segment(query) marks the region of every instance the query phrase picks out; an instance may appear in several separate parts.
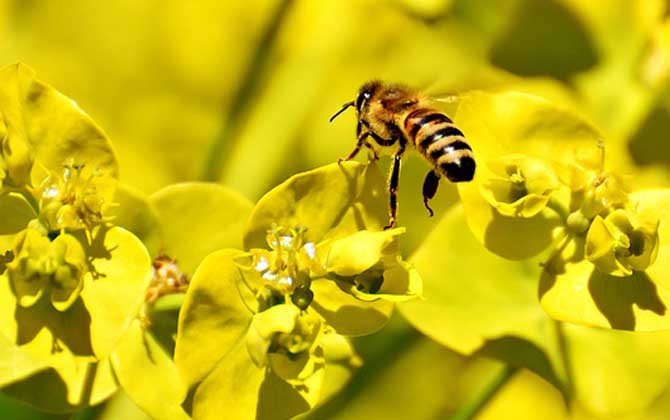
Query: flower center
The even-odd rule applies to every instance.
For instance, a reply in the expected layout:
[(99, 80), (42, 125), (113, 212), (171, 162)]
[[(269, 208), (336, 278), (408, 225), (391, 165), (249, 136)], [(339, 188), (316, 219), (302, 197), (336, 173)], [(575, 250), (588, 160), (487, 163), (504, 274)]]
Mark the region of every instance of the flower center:
[(252, 250), (254, 270), (258, 272), (265, 283), (273, 289), (283, 294), (289, 293), (300, 287), (308, 286), (310, 281), (310, 270), (318, 263), (315, 243), (306, 240), (306, 229), (302, 227), (289, 228), (274, 226), (268, 231), (267, 238), (269, 250), (256, 249)]
[(107, 208), (114, 189), (114, 180), (97, 170), (85, 171), (85, 166), (77, 164), (70, 160), (64, 164), (62, 172), (50, 174), (41, 184), (41, 216), (47, 223), (50, 230), (91, 228), (104, 222), (103, 214)]

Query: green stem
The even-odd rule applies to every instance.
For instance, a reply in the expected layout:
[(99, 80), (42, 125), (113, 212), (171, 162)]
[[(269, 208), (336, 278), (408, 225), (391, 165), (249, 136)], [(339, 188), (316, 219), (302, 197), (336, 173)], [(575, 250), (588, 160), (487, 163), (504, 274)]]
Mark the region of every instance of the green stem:
[(547, 204), (547, 208), (552, 210), (558, 214), (564, 224), (565, 224), (569, 215), (569, 209), (562, 204), (556, 197), (551, 195)]
[(562, 323), (558, 321), (555, 321), (555, 329), (557, 338), (560, 357), (564, 368), (566, 386), (563, 394), (565, 404), (568, 406), (570, 397), (574, 394), (574, 385), (572, 371), (572, 367), (567, 340), (565, 336), (564, 327)]
[(293, 2), (289, 0), (283, 0), (277, 7), (274, 14), (262, 36), (246, 70), (237, 90), (233, 96), (229, 110), (224, 116), (222, 129), (218, 136), (212, 140), (201, 178), (205, 181), (216, 181), (220, 178), (228, 152), (232, 145), (241, 120), (248, 110), (251, 100), (259, 89), (263, 73), (268, 67), (272, 42), (279, 30), (282, 22)]
[(95, 377), (97, 372), (98, 364), (97, 362), (88, 363), (85, 369), (85, 375), (83, 379), (84, 381), (81, 392), (79, 404), (85, 407), (89, 406), (91, 398)]
[(482, 391), (475, 400), (463, 407), (452, 416), (449, 420), (470, 420), (475, 418), (475, 417), (497, 393), (514, 375), (518, 371), (518, 367), (507, 365)]

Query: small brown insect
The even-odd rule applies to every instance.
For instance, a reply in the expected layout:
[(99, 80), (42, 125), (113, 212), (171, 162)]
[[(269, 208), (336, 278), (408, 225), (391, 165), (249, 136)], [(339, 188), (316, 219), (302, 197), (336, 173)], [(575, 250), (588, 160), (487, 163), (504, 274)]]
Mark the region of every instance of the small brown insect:
[(379, 156), (369, 138), (382, 148), (388, 148), (393, 155), (393, 164), (389, 181), (389, 223), (384, 229), (394, 227), (396, 223), (398, 182), (402, 157), (408, 145), (413, 146), (433, 167), (424, 180), (423, 189), (424, 204), (432, 217), (433, 213), (428, 201), (433, 198), (437, 190), (440, 177), (444, 176), (452, 182), (461, 182), (473, 180), (476, 165), (471, 147), (466, 142), (463, 134), (444, 113), (435, 109), (430, 98), (405, 86), (372, 81), (362, 85), (355, 100), (344, 104), (340, 110), (330, 118), (331, 122), (342, 112), (352, 106), (356, 108), (358, 119), (356, 130), (357, 144), (351, 154), (339, 160), (352, 160), (364, 146), (372, 150), (376, 160)]

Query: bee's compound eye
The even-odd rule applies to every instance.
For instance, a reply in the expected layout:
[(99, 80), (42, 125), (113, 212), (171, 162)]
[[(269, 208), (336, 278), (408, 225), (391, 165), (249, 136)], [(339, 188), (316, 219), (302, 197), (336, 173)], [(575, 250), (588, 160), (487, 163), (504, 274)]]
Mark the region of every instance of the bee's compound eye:
[(357, 110), (359, 111), (362, 109), (363, 103), (363, 102), (367, 100), (365, 92), (360, 94), (359, 94), (356, 100), (356, 104), (355, 105)]

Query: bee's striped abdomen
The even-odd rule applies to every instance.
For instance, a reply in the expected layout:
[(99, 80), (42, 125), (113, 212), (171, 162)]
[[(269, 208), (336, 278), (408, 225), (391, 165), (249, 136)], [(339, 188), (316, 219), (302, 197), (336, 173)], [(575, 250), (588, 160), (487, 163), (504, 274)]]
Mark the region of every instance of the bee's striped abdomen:
[(447, 116), (440, 112), (429, 109), (417, 109), (409, 114), (405, 121), (405, 129), (410, 141), (414, 143), (416, 149), (430, 161), (439, 172), (453, 182), (470, 181), (474, 177), (475, 163), (472, 149), (466, 142), (462, 132), (457, 128)]

